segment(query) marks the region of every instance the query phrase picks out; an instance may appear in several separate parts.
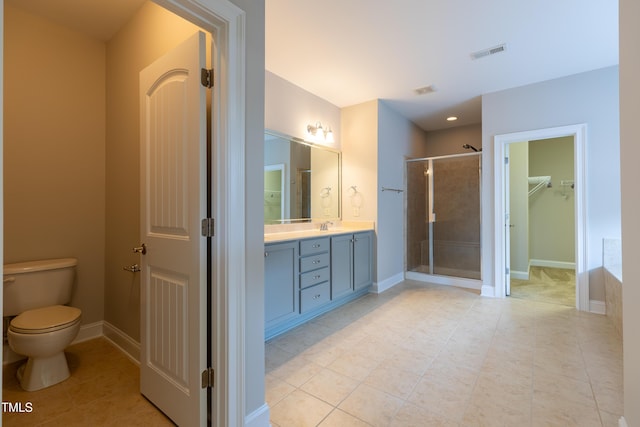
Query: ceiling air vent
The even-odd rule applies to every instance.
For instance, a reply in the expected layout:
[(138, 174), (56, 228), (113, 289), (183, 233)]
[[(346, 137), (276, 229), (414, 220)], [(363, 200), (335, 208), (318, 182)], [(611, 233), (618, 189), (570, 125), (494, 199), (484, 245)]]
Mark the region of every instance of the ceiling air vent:
[(473, 60), (479, 59), (488, 56), (503, 52), (506, 50), (506, 45), (505, 43), (489, 48), (475, 52), (470, 55)]
[(435, 85), (430, 85), (428, 86), (421, 87), (413, 90), (418, 95), (423, 95), (437, 91), (437, 89)]

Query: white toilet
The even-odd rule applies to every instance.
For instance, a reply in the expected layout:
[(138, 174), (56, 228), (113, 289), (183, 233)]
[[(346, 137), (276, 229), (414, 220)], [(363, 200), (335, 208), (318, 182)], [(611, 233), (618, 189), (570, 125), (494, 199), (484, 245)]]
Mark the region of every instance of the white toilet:
[(70, 302), (77, 260), (73, 258), (65, 258), (24, 262), (4, 265), (3, 287), (4, 301), (3, 317), (16, 316), (11, 320), (7, 333), (8, 343), (13, 351), (28, 357), (26, 364), (20, 367), (17, 374), (21, 386), (24, 390), (33, 391), (48, 387), (67, 379), (70, 375), (64, 350), (77, 336), (80, 326), (81, 309), (64, 305)]

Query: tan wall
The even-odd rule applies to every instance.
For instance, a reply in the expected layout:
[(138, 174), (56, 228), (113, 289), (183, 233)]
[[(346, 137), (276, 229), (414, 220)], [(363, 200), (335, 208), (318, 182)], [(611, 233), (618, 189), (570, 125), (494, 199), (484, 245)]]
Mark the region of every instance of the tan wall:
[(462, 147), (465, 143), (473, 146), (477, 149), (481, 149), (482, 145), (482, 128), (481, 124), (472, 124), (474, 125), (461, 126), (427, 132), (427, 156), (431, 157), (455, 154), (470, 153), (473, 151)]
[[(377, 148), (378, 142), (378, 101), (374, 100), (365, 103), (341, 109), (341, 131), (344, 142), (342, 148), (342, 183), (343, 189), (342, 196), (343, 200), (342, 219), (346, 221), (377, 221), (377, 193), (378, 179), (377, 174), (378, 152)], [(356, 186), (359, 194), (355, 199), (352, 191), (346, 191), (352, 186)], [(357, 205), (361, 205), (357, 213), (356, 209)]]
[(139, 275), (124, 271), (121, 267), (139, 262), (139, 257), (130, 250), (140, 243), (139, 212), (139, 72), (148, 65), (197, 31), (197, 27), (156, 5), (148, 1), (107, 44), (106, 86), (107, 90), (106, 171), (106, 254), (105, 263), (106, 285), (104, 294), (105, 306), (105, 320), (135, 340), (140, 340), (140, 301)]
[(5, 263), (26, 260), (62, 257), (76, 257), (79, 261), (76, 287), (71, 304), (83, 310), (83, 325), (103, 319), (105, 223), (105, 91), (104, 87), (105, 47), (103, 43), (54, 24), (6, 4), (4, 25), (5, 37), (4, 67), (5, 77), (4, 108), (4, 194), (5, 218), (4, 229)]
[[(551, 176), (553, 187), (540, 189), (529, 197), (529, 258), (535, 260), (558, 262), (571, 264), (575, 262), (575, 203), (574, 190), (560, 185), (563, 180), (574, 181), (574, 144), (573, 137), (564, 137), (529, 142), (529, 176)], [(590, 295), (591, 299), (595, 299), (594, 295)]]
[(510, 269), (512, 275), (523, 274), (528, 274), (529, 268), (529, 204), (528, 191), (529, 187), (528, 183), (529, 169), (529, 142), (509, 143), (509, 181), (510, 199), (509, 203), (510, 213)]
[(640, 249), (637, 243), (640, 239), (640, 223), (638, 219), (640, 204), (638, 185), (640, 181), (640, 169), (637, 162), (640, 157), (640, 144), (638, 144), (638, 118), (640, 114), (640, 83), (637, 77), (640, 72), (640, 52), (637, 47), (637, 42), (640, 37), (640, 28), (637, 24), (637, 19), (640, 14), (640, 3), (635, 0), (620, 0), (620, 66), (621, 162), (622, 218), (623, 315), (624, 367), (624, 416), (629, 427), (640, 426), (640, 350), (640, 335), (637, 331), (637, 327), (640, 323), (640, 265), (638, 261)]

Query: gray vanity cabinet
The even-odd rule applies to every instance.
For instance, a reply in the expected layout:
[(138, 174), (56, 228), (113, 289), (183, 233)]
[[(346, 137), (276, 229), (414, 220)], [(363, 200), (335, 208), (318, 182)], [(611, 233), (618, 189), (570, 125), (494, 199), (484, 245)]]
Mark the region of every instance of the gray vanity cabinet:
[(329, 302), (330, 300), (330, 257), (329, 253), (330, 247), (330, 241), (328, 237), (310, 239), (300, 241), (300, 310), (301, 314), (307, 313)]
[(354, 268), (354, 290), (357, 291), (372, 284), (373, 280), (373, 267), (372, 263), (373, 251), (373, 233), (369, 232), (365, 232), (361, 233), (357, 233), (353, 235), (354, 240), (353, 244), (354, 248), (354, 254), (353, 258)]
[(298, 241), (265, 245), (265, 328), (269, 328), (297, 317), (299, 310), (298, 285)]
[(372, 282), (373, 232), (350, 233), (265, 244), (265, 338), (270, 339), (319, 315), (357, 298), (368, 292)]
[(363, 232), (352, 234), (335, 236), (331, 238), (331, 280), (332, 300), (338, 299), (342, 297), (372, 284), (372, 232)]
[(333, 300), (337, 299), (354, 291), (353, 284), (353, 234), (342, 235), (331, 237), (331, 296)]

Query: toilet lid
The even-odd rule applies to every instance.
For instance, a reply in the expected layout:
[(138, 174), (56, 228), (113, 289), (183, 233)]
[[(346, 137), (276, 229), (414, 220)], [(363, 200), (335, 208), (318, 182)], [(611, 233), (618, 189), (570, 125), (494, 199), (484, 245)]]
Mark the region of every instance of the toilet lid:
[(15, 332), (29, 334), (33, 334), (51, 332), (65, 328), (80, 320), (81, 310), (74, 307), (59, 305), (25, 311), (10, 321), (10, 329)]

